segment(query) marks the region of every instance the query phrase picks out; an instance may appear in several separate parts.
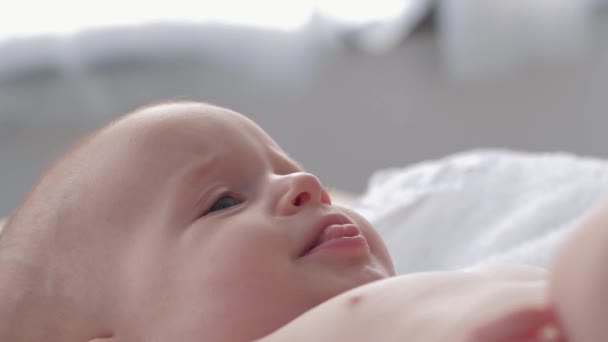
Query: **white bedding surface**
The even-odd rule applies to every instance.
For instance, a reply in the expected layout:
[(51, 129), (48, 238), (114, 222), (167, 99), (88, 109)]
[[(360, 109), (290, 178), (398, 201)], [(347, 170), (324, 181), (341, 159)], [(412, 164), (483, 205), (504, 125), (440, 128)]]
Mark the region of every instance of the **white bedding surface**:
[(585, 158), (563, 153), (538, 154), (501, 150), (475, 150), (411, 166), (377, 171), (371, 178), (366, 193), (353, 203), (353, 208), (369, 219), (383, 236), (393, 257), (399, 274), (419, 271), (455, 269), (496, 262), (516, 262), (548, 267), (556, 247), (566, 234), (589, 209), (608, 196), (608, 162), (599, 159)]

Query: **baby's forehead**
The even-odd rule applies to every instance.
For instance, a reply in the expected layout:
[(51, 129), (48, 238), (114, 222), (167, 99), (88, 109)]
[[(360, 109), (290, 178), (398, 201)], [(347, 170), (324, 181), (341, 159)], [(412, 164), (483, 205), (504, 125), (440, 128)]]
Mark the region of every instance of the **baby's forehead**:
[(240, 114), (226, 109), (197, 103), (191, 104), (164, 105), (147, 108), (127, 116), (101, 132), (99, 142), (88, 154), (104, 155), (108, 156), (105, 165), (100, 165), (102, 169), (120, 169), (123, 173), (133, 171), (137, 174), (142, 170), (150, 170), (157, 174), (178, 173), (177, 168), (185, 167), (203, 159), (225, 160), (226, 157), (235, 158), (246, 161), (256, 156), (262, 156), (273, 164), (278, 161), (295, 165), (294, 169), (301, 167), (280, 148), (269, 135), (251, 120)]
[(179, 147), (190, 142), (205, 142), (214, 143), (217, 139), (229, 137), (233, 135), (246, 135), (257, 143), (275, 145), (274, 141), (258, 126), (254, 122), (242, 115), (231, 110), (202, 103), (176, 103), (148, 107), (126, 116), (116, 124), (108, 126), (109, 140), (113, 141), (116, 137), (124, 139), (126, 136), (130, 142), (139, 147), (163, 145), (167, 148), (175, 145)]

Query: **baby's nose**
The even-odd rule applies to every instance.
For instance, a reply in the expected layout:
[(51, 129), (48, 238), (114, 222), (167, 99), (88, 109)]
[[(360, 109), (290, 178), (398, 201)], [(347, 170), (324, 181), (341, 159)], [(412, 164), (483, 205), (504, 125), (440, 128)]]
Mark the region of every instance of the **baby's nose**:
[(326, 204), (331, 205), (331, 200), (327, 192), (317, 177), (309, 173), (303, 172), (298, 172), (283, 176), (287, 184), (287, 189), (279, 201), (278, 205), (279, 213), (283, 215), (292, 215), (310, 205)]

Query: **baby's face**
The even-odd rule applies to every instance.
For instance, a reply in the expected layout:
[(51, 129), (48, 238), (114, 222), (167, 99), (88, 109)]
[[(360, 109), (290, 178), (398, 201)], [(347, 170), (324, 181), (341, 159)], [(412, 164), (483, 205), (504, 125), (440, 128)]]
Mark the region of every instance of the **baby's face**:
[[(88, 217), (96, 239), (86, 243), (97, 244), (101, 253), (93, 254), (102, 263), (115, 262), (114, 274), (107, 274), (117, 310), (116, 320), (127, 324), (116, 328), (115, 334), (149, 335), (161, 340), (250, 340), (267, 334), (318, 304), (353, 287), (395, 274), (390, 259), (382, 241), (366, 220), (349, 210), (332, 205), (328, 194), (316, 177), (304, 171), (261, 129), (245, 117), (227, 110), (200, 104), (170, 104), (150, 108), (120, 121), (102, 132), (81, 152), (91, 161), (91, 166), (83, 166), (82, 186), (87, 187), (92, 199), (81, 212)], [(345, 235), (350, 238), (333, 239)]]

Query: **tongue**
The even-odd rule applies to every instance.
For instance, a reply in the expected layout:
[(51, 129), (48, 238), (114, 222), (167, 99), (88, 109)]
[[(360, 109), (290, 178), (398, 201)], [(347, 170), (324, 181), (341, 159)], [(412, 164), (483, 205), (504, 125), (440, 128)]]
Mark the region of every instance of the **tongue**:
[(327, 226), (321, 235), (321, 236), (317, 245), (322, 244), (330, 240), (336, 239), (344, 237), (352, 237), (360, 235), (360, 231), (358, 227), (354, 225), (350, 224), (336, 224)]

